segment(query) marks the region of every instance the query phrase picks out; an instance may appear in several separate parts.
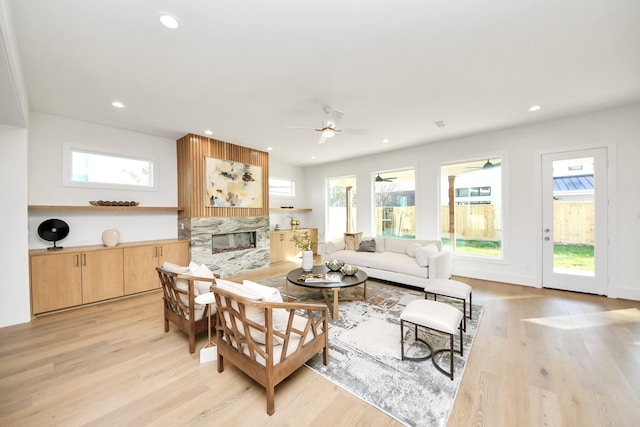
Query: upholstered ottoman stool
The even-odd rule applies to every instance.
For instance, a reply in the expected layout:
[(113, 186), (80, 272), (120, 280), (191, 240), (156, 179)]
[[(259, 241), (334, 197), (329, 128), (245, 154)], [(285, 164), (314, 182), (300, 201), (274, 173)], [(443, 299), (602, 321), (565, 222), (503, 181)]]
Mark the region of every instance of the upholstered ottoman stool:
[(437, 295), (445, 296), (450, 298), (463, 300), (463, 312), (465, 315), (463, 326), (463, 330), (466, 331), (466, 300), (469, 299), (469, 311), (468, 318), (471, 319), (472, 315), (472, 287), (465, 283), (458, 281), (447, 279), (430, 279), (427, 285), (424, 289), (425, 293), (425, 299), (428, 299), (429, 294), (434, 294), (434, 301), (437, 300)]
[[(434, 365), (438, 370), (448, 376), (453, 380), (454, 374), (454, 335), (459, 329), (460, 339), (460, 347), (458, 353), (463, 356), (463, 344), (462, 321), (464, 317), (463, 313), (458, 309), (450, 305), (440, 302), (428, 300), (415, 300), (407, 304), (400, 317), (401, 321), (401, 350), (402, 360), (425, 360), (431, 358)], [(426, 345), (429, 350), (429, 355), (422, 357), (410, 357), (405, 355), (404, 346), (404, 322), (408, 322), (414, 325), (414, 329), (415, 339)], [(448, 349), (445, 348), (434, 351), (430, 344), (418, 337), (418, 326), (431, 330), (436, 331), (449, 336), (450, 345)], [(440, 367), (435, 358), (437, 354), (446, 351), (450, 351), (450, 370), (447, 371)]]

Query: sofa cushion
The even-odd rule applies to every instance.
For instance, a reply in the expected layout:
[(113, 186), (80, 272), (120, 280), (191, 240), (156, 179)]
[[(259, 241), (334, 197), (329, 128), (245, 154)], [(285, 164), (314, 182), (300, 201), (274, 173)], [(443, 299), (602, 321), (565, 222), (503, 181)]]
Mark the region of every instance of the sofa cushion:
[(412, 239), (392, 238), (387, 238), (385, 244), (385, 252), (394, 252), (404, 254), (406, 254), (407, 247), (411, 244), (416, 242)]
[(345, 245), (345, 249), (350, 250), (357, 250), (359, 246), (362, 239), (362, 232), (358, 232), (360, 233), (345, 233), (344, 236)]
[(345, 241), (342, 239), (338, 239), (340, 240), (327, 242), (325, 246), (325, 253), (328, 254), (345, 249)]
[(372, 240), (362, 240), (357, 250), (359, 252), (375, 252), (376, 250), (376, 243), (375, 239), (370, 239)]
[(421, 244), (417, 243), (412, 243), (407, 246), (406, 252), (408, 256), (415, 258), (415, 253), (416, 249), (420, 248), (423, 246)]
[(346, 250), (337, 251), (332, 254), (333, 258), (342, 260), (347, 264), (366, 267), (371, 265), (371, 259), (378, 253), (364, 252), (360, 252), (344, 249)]
[(374, 257), (369, 260), (369, 267), (372, 268), (420, 277), (428, 278), (428, 269), (418, 265), (413, 258), (409, 257), (405, 254), (401, 254), (393, 252), (386, 252), (384, 253), (376, 253)]
[(415, 249), (415, 258), (418, 265), (422, 267), (427, 267), (429, 264), (429, 257), (438, 253), (438, 247), (434, 244), (428, 244), (428, 245)]

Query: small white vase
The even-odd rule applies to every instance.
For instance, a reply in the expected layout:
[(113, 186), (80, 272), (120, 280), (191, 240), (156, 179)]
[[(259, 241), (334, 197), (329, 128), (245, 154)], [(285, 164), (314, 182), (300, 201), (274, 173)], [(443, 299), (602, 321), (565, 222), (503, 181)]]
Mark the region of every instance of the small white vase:
[(120, 233), (118, 229), (112, 228), (114, 229), (110, 229), (103, 231), (102, 236), (102, 240), (105, 246), (112, 247), (110, 246), (115, 246), (119, 243), (120, 239)]
[(313, 267), (313, 252), (311, 251), (303, 251), (302, 254), (302, 267), (303, 271), (311, 271)]

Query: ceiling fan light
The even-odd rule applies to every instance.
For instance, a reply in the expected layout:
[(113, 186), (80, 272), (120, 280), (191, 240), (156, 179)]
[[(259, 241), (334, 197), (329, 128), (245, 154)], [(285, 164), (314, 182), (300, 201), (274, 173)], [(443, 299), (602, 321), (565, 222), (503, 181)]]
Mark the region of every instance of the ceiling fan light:
[(325, 138), (330, 138), (334, 136), (335, 134), (335, 132), (331, 129), (326, 129), (322, 131), (322, 137)]

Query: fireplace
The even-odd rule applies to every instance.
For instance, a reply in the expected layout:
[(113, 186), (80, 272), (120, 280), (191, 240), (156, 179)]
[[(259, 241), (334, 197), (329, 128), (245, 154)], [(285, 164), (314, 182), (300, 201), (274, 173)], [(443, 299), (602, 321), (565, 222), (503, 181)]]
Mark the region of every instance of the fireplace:
[(256, 231), (243, 231), (239, 232), (234, 232), (219, 234), (212, 234), (212, 254), (217, 254), (243, 250), (254, 249), (256, 248)]
[[(179, 238), (189, 240), (191, 244), (191, 261), (200, 264), (205, 264), (213, 271), (224, 277), (240, 274), (245, 272), (264, 268), (270, 266), (269, 216), (257, 216), (255, 217), (217, 217), (195, 218), (178, 218)], [(230, 250), (231, 247), (241, 246), (245, 244), (254, 244), (247, 249)], [(238, 235), (246, 233), (250, 235), (243, 237)]]

